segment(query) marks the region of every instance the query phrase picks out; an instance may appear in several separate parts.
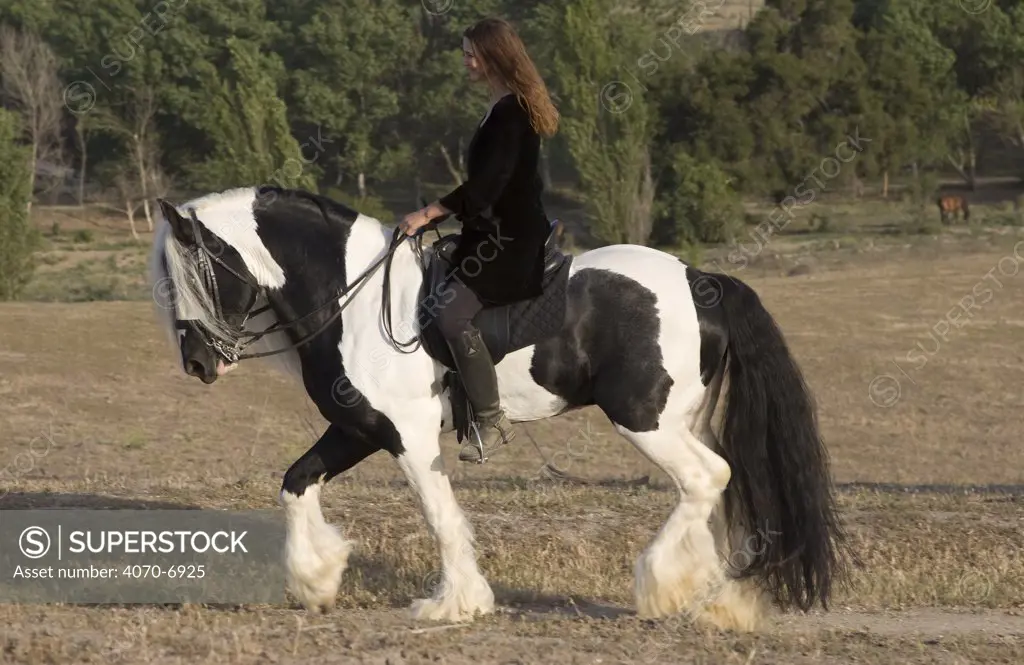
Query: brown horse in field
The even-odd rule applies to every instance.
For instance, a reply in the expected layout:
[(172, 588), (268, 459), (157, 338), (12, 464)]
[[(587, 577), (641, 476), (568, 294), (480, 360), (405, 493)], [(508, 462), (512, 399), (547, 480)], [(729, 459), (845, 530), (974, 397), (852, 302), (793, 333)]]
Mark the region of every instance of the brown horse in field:
[(952, 218), (954, 221), (960, 213), (966, 223), (969, 219), (969, 206), (966, 198), (959, 195), (946, 195), (938, 197), (937, 202), (943, 224), (948, 224)]

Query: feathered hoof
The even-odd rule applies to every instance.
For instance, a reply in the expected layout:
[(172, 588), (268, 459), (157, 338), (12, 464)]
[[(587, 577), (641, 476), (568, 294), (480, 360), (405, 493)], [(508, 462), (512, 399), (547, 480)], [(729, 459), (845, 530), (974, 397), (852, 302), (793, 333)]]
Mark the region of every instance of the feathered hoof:
[(485, 579), (481, 578), (475, 584), (471, 584), (466, 591), (457, 591), (448, 587), (442, 595), (431, 598), (415, 600), (410, 607), (412, 619), (425, 621), (470, 622), (476, 617), (493, 613), (495, 609), (493, 593)]
[(770, 609), (762, 594), (745, 582), (728, 581), (716, 596), (696, 618), (699, 622), (719, 629), (744, 633), (760, 631), (766, 625), (766, 617)]
[(286, 554), (286, 566), (288, 574), (288, 589), (307, 610), (313, 613), (326, 613), (334, 608), (338, 589), (352, 548), (352, 542), (344, 539), (333, 529), (322, 529), (316, 541), (306, 542), (296, 549), (289, 548)]

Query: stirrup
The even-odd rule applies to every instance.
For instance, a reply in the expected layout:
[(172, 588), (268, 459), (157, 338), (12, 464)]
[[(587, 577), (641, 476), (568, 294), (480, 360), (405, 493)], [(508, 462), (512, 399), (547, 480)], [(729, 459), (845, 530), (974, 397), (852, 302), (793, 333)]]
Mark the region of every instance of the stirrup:
[(474, 446), (478, 454), (478, 459), (474, 461), (477, 464), (482, 464), (489, 458), (485, 456), (482, 439), (479, 428), (475, 420), (470, 423), (471, 434), (470, 432), (469, 442), (464, 443), (460, 451), (460, 461), (471, 461), (469, 460), (463, 460), (461, 456), (464, 449), (468, 446)]

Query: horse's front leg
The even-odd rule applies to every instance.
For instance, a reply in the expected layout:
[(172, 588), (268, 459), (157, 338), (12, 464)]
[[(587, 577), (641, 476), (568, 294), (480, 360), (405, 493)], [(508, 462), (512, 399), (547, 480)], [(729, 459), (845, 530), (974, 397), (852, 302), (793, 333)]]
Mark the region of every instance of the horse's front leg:
[[(477, 565), (472, 528), (454, 497), (440, 450), (438, 420), (431, 407), (425, 404), (421, 410), (414, 401), (405, 407), (405, 417), (397, 423), (404, 449), (396, 458), (409, 483), (416, 494), (430, 531), (438, 545), (441, 561), (441, 576), (432, 598), (415, 600), (410, 608), (415, 619), (458, 621), (469, 620), (476, 614), (488, 614), (494, 611), (494, 598), (492, 590)], [(409, 417), (419, 413), (426, 417)]]
[(320, 490), (327, 481), (348, 469), (378, 450), (380, 446), (361, 436), (351, 434), (332, 424), (316, 443), (288, 469), (283, 481), (280, 497), (286, 511), (287, 528), (285, 558), (289, 589), (307, 610), (316, 611), (333, 607), (352, 544), (342, 536), (336, 528), (325, 521), (320, 508)]

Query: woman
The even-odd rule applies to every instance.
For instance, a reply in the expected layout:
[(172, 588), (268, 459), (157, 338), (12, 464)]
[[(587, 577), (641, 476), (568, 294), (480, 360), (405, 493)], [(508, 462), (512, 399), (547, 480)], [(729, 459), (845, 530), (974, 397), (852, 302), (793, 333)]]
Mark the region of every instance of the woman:
[[(485, 306), (506, 304), (540, 295), (545, 243), (550, 226), (541, 201), (543, 185), (538, 170), (540, 138), (555, 135), (559, 117), (545, 86), (517, 33), (507, 21), (486, 17), (463, 33), (463, 62), (471, 81), (488, 85), (491, 103), (469, 146), (467, 159), (468, 179), (456, 189), (427, 206), (404, 217), (401, 225), (409, 236), (438, 216), (453, 214), (463, 222), (461, 238), (453, 256), (456, 270), (447, 287), (456, 295), (440, 310), (437, 322), (450, 347), (456, 366), (472, 406), (485, 457), (515, 436), (501, 407), (493, 360), (471, 320)], [(474, 446), (465, 446), (458, 457), (462, 461), (482, 461)]]

